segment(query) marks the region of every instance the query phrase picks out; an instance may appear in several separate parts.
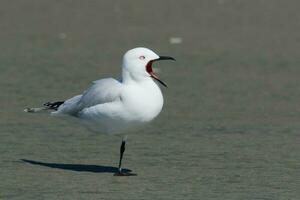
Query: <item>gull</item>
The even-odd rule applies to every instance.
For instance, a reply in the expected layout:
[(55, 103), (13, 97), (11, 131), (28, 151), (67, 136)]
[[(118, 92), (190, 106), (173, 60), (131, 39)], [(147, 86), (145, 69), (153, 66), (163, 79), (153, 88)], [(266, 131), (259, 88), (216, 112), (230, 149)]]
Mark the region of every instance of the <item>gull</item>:
[[(90, 87), (82, 93), (64, 101), (48, 102), (41, 107), (37, 108), (27, 108), (23, 111), (32, 113), (46, 110), (51, 111), (51, 116), (64, 116), (76, 118), (91, 131), (99, 133), (114, 134), (122, 134), (127, 133), (153, 120), (161, 112), (163, 105), (163, 96), (161, 90), (156, 81), (167, 88), (167, 86), (154, 72), (152, 68), (152, 64), (157, 61), (164, 60), (176, 60), (172, 57), (166, 56), (159, 56), (150, 49), (142, 47), (138, 47), (130, 50), (124, 54), (122, 64), (122, 73), (120, 79), (106, 78), (94, 81)], [(122, 160), (125, 150), (126, 136), (123, 136), (121, 144), (118, 171), (115, 175), (121, 176), (134, 175), (128, 172), (122, 172)]]

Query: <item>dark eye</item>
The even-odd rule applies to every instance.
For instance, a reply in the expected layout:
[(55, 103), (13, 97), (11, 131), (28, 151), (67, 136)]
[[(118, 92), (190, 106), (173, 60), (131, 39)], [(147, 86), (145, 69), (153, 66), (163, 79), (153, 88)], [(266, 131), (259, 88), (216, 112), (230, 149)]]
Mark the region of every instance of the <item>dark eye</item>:
[(144, 60), (145, 58), (145, 56), (140, 56), (139, 58), (140, 60)]

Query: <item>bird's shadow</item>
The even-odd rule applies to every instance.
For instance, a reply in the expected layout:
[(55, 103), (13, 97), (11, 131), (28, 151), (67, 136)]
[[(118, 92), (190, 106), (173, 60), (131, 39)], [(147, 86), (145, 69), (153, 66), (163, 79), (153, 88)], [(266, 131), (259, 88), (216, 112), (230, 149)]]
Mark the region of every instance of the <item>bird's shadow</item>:
[[(53, 163), (49, 163), (31, 160), (25, 159), (21, 159), (21, 161), (34, 165), (38, 165), (40, 166), (58, 169), (73, 171), (80, 172), (84, 172), (103, 173), (114, 173), (118, 172), (118, 168), (116, 167), (108, 166), (96, 165), (78, 164), (71, 164)], [(132, 170), (123, 168), (122, 171), (126, 173), (128, 173), (132, 171)]]

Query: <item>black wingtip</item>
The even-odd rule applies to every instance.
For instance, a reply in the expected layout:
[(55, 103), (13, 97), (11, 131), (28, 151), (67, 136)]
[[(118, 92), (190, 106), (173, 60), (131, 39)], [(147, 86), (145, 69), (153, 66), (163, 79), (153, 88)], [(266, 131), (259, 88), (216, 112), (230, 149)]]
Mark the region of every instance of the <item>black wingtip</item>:
[(49, 109), (57, 110), (59, 107), (61, 105), (65, 102), (63, 101), (59, 101), (55, 102), (47, 102), (43, 104), (43, 105)]

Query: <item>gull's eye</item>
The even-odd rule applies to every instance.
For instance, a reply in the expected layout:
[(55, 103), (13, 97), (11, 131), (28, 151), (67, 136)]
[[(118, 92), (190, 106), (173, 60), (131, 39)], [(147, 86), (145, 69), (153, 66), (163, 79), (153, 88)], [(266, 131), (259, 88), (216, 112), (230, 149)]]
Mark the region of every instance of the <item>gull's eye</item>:
[(140, 60), (144, 60), (145, 58), (145, 56), (140, 56), (139, 58)]

